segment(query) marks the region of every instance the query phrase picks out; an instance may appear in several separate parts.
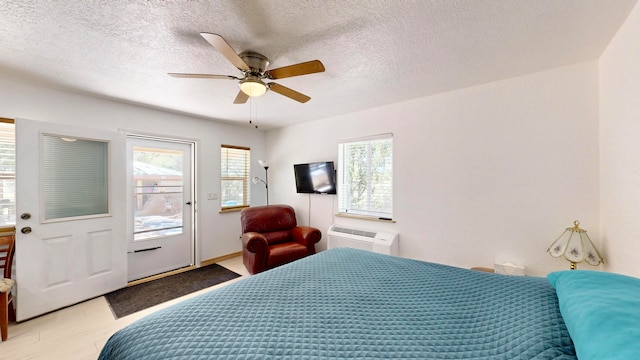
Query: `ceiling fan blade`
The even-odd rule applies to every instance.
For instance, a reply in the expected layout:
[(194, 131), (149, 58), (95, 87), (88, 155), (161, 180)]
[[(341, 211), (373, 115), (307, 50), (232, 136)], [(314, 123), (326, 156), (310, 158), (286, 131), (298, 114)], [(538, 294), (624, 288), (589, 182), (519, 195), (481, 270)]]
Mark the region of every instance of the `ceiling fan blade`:
[(270, 90), (271, 90), (282, 95), (290, 98), (301, 103), (305, 103), (311, 99), (311, 98), (303, 94), (291, 89), (276, 83), (269, 83), (268, 85)]
[(249, 67), (239, 56), (235, 51), (219, 34), (208, 33), (203, 32), (199, 34), (225, 57), (236, 67), (241, 70), (250, 71)]
[(197, 78), (218, 79), (239, 80), (237, 77), (229, 75), (222, 75), (204, 74), (200, 74), (180, 73), (168, 73), (168, 75), (173, 77), (180, 78)]
[(273, 79), (278, 79), (309, 74), (321, 72), (326, 71), (321, 61), (316, 60), (306, 62), (270, 70), (267, 73), (268, 78)]
[(234, 104), (242, 104), (246, 103), (249, 98), (250, 97), (246, 94), (241, 90), (240, 90), (236, 97), (234, 101)]

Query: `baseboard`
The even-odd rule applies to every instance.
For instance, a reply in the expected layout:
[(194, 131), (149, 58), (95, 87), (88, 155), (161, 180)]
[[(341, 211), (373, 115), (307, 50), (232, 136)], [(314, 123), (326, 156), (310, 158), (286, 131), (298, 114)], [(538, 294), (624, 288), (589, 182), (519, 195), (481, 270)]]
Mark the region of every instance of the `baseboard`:
[(237, 257), (242, 255), (242, 251), (238, 251), (240, 252), (233, 253), (226, 255), (206, 260), (202, 260), (200, 264), (202, 265), (200, 266), (205, 266), (217, 263), (221, 261), (222, 261)]

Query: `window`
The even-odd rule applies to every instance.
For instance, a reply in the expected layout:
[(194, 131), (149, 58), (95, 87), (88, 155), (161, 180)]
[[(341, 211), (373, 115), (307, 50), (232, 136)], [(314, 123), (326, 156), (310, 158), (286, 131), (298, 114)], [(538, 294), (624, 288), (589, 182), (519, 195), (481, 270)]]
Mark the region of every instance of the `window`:
[(388, 219), (392, 219), (393, 215), (392, 199), (393, 189), (392, 185), (393, 175), (392, 157), (393, 141), (392, 133), (342, 141), (339, 145), (338, 172), (338, 197), (339, 213)]
[(222, 210), (229, 210), (242, 208), (250, 206), (250, 148), (226, 145), (221, 145), (221, 206)]
[(15, 131), (14, 124), (12, 120), (0, 118), (0, 226), (5, 225), (11, 225), (15, 224)]
[(108, 190), (109, 178), (108, 169), (109, 143), (102, 141), (71, 138), (56, 135), (42, 134), (42, 157), (41, 161), (44, 209), (44, 220), (59, 220), (69, 218), (88, 216), (103, 216), (109, 213), (109, 195)]
[(130, 158), (132, 162), (133, 204), (134, 241), (147, 240), (160, 237), (184, 234), (187, 220), (183, 218), (184, 212), (185, 196), (190, 199), (191, 144), (187, 143), (167, 141), (139, 137), (129, 136), (127, 140)]

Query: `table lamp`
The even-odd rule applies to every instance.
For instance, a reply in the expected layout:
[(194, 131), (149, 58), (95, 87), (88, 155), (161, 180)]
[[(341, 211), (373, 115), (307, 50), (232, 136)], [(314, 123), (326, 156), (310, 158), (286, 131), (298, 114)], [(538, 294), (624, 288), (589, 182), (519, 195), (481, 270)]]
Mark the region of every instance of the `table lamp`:
[(563, 257), (571, 263), (570, 269), (575, 271), (577, 263), (584, 261), (591, 265), (596, 266), (604, 262), (604, 260), (588, 236), (586, 231), (579, 227), (580, 222), (576, 220), (573, 227), (567, 228), (551, 245), (546, 251), (553, 257)]

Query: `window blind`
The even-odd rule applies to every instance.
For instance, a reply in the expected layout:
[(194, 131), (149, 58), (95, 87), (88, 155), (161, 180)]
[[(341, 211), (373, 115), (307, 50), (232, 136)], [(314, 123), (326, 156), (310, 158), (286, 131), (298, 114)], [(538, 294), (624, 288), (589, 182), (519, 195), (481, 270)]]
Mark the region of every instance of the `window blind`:
[(225, 210), (250, 206), (250, 148), (228, 145), (221, 145), (221, 208)]
[(74, 217), (109, 214), (108, 189), (108, 142), (69, 138), (53, 135), (43, 134), (42, 139), (42, 177), (45, 220), (50, 220)]
[(339, 213), (388, 219), (393, 219), (393, 137), (391, 133), (378, 135), (340, 141), (338, 145), (338, 183), (338, 199)]

